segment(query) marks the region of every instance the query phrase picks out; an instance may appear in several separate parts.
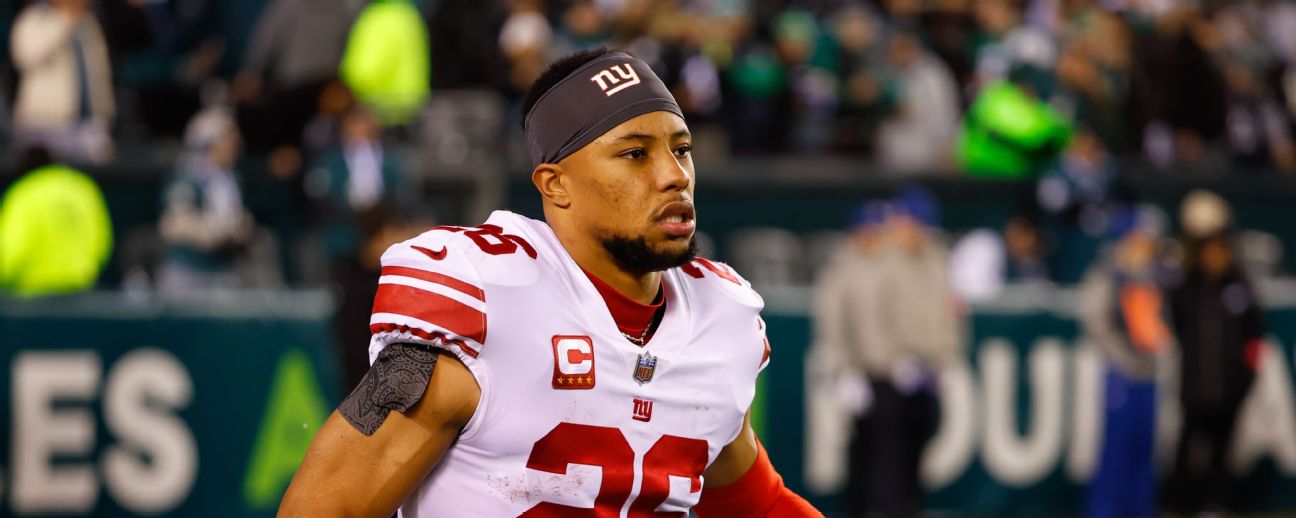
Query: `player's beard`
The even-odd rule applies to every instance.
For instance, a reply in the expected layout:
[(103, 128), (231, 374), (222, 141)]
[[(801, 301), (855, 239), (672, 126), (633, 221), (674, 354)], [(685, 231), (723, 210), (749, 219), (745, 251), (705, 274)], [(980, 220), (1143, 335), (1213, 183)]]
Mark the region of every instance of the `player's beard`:
[(653, 249), (642, 235), (634, 238), (611, 235), (605, 235), (600, 238), (601, 244), (621, 270), (634, 275), (642, 275), (653, 272), (662, 271), (686, 264), (697, 256), (698, 250), (696, 235), (690, 237), (688, 245), (684, 250), (674, 252), (658, 251)]

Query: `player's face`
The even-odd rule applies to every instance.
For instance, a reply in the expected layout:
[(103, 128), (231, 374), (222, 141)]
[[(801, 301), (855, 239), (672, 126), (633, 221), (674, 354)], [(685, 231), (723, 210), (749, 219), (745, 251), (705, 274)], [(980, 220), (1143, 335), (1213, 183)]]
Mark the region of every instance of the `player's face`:
[[(601, 240), (622, 266), (632, 270), (653, 270), (669, 268), (691, 259), (696, 218), (693, 201), (694, 183), (694, 167), (691, 155), (691, 136), (683, 119), (669, 112), (651, 112), (622, 123), (561, 162), (570, 177), (569, 191), (573, 216), (597, 238)], [(617, 257), (625, 254), (645, 256), (638, 266), (627, 264), (633, 258)]]

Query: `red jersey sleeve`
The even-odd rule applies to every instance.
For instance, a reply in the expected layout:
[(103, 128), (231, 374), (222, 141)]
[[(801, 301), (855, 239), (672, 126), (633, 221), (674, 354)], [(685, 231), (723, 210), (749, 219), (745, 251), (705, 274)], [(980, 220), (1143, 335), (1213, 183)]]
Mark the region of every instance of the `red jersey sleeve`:
[(433, 230), (417, 238), (391, 246), (382, 257), (381, 275), (375, 297), (370, 323), (374, 346), (381, 347), (394, 342), (426, 343), (476, 358), (487, 339), (487, 300), (480, 279), (469, 258), (455, 247), (447, 232)]

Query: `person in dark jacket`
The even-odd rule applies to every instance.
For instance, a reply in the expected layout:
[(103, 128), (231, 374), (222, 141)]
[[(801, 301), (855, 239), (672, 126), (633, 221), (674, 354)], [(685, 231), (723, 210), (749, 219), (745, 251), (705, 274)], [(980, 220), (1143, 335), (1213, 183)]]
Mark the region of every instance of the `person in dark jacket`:
[(414, 186), (409, 184), (396, 154), (385, 148), (382, 142), (382, 127), (375, 115), (362, 105), (356, 104), (344, 114), (340, 123), (337, 148), (321, 156), (306, 178), (305, 191), (315, 207), (315, 224), (320, 231), (324, 254), (329, 266), (331, 280), (343, 293), (335, 323), (337, 335), (345, 339), (338, 341), (346, 383), (358, 383), (368, 368), (367, 350), (349, 345), (367, 342), (369, 331), (367, 324), (373, 301), (372, 286), (379, 280), (379, 256), (391, 243), (402, 240), (394, 237), (413, 202)]
[(1171, 309), (1173, 326), (1181, 348), (1180, 397), (1184, 419), (1173, 470), (1167, 486), (1166, 503), (1172, 510), (1190, 514), (1223, 510), (1228, 501), (1229, 477), (1225, 462), (1240, 408), (1255, 378), (1263, 330), (1261, 311), (1250, 283), (1235, 259), (1233, 237), (1227, 229), (1204, 237), (1190, 238), (1184, 275), (1181, 282), (1171, 290)]

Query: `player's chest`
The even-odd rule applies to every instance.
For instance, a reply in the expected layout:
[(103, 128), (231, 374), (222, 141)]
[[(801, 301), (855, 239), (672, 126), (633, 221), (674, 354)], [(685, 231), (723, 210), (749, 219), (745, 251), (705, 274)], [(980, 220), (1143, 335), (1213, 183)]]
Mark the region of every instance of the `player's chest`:
[(730, 427), (743, 414), (742, 394), (753, 389), (755, 359), (744, 353), (757, 350), (760, 338), (702, 320), (699, 316), (668, 311), (645, 347), (632, 344), (608, 318), (552, 304), (520, 306), (509, 317), (520, 324), (493, 326), (488, 337), (491, 372), (493, 416), (519, 424), (556, 421), (615, 426), (676, 435), (699, 436)]
[(735, 394), (745, 385), (736, 361), (725, 354), (724, 344), (708, 344), (704, 341), (675, 337), (680, 342), (670, 343), (670, 336), (654, 336), (645, 347), (634, 346), (618, 333), (601, 332), (585, 328), (565, 329), (554, 327), (532, 336), (513, 336), (495, 343), (508, 343), (508, 358), (491, 359), (493, 400), (533, 419), (544, 418), (573, 422), (617, 424), (650, 423), (652, 428), (688, 426), (698, 412), (714, 414), (737, 410)]

